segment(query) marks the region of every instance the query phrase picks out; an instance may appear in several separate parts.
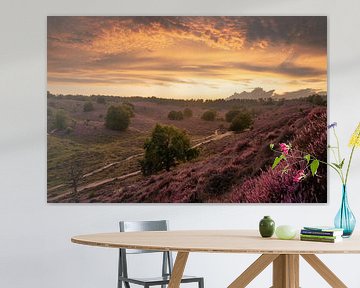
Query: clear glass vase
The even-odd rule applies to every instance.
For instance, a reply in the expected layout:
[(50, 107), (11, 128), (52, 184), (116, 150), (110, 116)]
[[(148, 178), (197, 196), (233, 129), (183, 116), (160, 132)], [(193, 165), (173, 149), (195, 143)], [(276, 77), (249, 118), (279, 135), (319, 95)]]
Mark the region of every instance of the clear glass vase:
[(356, 224), (356, 220), (354, 215), (351, 210), (348, 203), (347, 190), (347, 189), (346, 185), (343, 185), (342, 192), (342, 199), (341, 206), (335, 218), (334, 223), (335, 227), (337, 228), (341, 228), (344, 230), (343, 233), (343, 237), (347, 238), (351, 236), (354, 230)]

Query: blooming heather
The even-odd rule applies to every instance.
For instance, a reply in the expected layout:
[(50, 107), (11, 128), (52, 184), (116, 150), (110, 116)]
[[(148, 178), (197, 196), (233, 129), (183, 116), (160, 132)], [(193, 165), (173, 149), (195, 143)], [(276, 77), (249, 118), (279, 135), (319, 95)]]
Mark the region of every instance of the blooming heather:
[[(256, 177), (246, 179), (242, 185), (234, 187), (231, 193), (230, 198), (232, 202), (259, 203), (307, 203), (311, 202), (322, 203), (326, 202), (326, 193), (321, 192), (326, 190), (326, 174), (327, 170), (325, 165), (320, 166), (317, 172), (318, 177), (310, 177), (302, 178), (303, 181), (297, 181), (299, 176), (299, 171), (305, 171), (307, 165), (306, 161), (298, 161), (302, 156), (299, 150), (307, 149), (308, 152), (316, 156), (320, 159), (326, 159), (327, 139), (326, 109), (318, 108), (314, 108), (306, 118), (304, 124), (296, 130), (294, 137), (290, 139), (293, 148), (291, 151), (293, 157), (288, 157), (286, 161), (281, 161), (275, 169), (268, 168)], [(287, 170), (286, 174), (283, 170)]]
[(303, 180), (306, 176), (303, 169), (299, 170), (298, 170), (296, 175), (294, 176), (293, 180), (298, 183)]
[(290, 149), (289, 145), (288, 145), (284, 143), (280, 143), (279, 146), (280, 144), (280, 148), (282, 152), (284, 155), (288, 155), (289, 153), (289, 149)]

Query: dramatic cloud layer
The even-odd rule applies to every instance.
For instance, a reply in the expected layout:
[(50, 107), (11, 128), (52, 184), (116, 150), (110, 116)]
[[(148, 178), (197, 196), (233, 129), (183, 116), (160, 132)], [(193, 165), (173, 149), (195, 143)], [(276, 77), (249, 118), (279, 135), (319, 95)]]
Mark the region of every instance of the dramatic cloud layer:
[(48, 89), (55, 93), (135, 95), (183, 98), (224, 98), (236, 91), (251, 90), (255, 87), (262, 87), (266, 90), (274, 90), (278, 93), (308, 89), (315, 91), (326, 90), (326, 71), (327, 17), (61, 17), (48, 17)]

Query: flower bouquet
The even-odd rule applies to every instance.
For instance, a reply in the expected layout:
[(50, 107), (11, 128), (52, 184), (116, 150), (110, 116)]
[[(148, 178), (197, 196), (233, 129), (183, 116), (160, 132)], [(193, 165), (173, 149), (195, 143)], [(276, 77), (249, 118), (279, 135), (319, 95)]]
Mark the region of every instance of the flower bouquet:
[(348, 205), (347, 192), (347, 186), (350, 169), (354, 153), (356, 147), (360, 147), (360, 122), (351, 137), (349, 144), (351, 151), (348, 160), (342, 157), (339, 143), (339, 139), (336, 132), (337, 123), (336, 122), (329, 125), (328, 128), (333, 131), (335, 137), (336, 143), (335, 145), (328, 145), (328, 149), (331, 151), (334, 161), (332, 162), (323, 161), (307, 152), (292, 148), (291, 143), (280, 143), (278, 149), (275, 149), (275, 144), (270, 144), (270, 149), (279, 154), (274, 160), (272, 167), (274, 169), (283, 161), (287, 164), (282, 169), (282, 173), (288, 173), (288, 171), (296, 169), (296, 172), (293, 179), (296, 182), (301, 182), (307, 177), (311, 176), (316, 177), (318, 169), (321, 164), (331, 167), (339, 176), (342, 183), (342, 204), (334, 220), (335, 227), (344, 229), (344, 236), (349, 237), (353, 232), (356, 222), (355, 218)]

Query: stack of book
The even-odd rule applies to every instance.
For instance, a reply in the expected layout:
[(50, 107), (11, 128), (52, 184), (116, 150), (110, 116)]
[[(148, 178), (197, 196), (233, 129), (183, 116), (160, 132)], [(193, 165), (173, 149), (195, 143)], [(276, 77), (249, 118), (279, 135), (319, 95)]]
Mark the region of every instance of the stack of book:
[(300, 239), (303, 241), (312, 241), (321, 242), (336, 243), (340, 241), (342, 241), (343, 229), (339, 228), (329, 227), (304, 227), (301, 231), (300, 235)]

